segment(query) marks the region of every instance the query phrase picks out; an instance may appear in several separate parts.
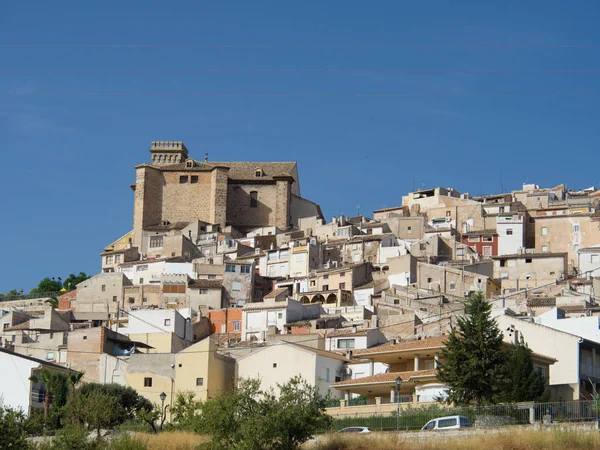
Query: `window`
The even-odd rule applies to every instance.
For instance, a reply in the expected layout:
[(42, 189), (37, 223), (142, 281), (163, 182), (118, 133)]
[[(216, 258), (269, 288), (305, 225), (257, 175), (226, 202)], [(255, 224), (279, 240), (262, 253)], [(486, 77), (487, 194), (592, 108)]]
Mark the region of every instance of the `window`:
[(427, 283), (431, 283), (433, 280), (431, 277), (427, 277)]
[(574, 252), (579, 252), (579, 244), (574, 244), (573, 247)]
[(280, 312), (278, 314), (278, 319), (282, 319), (283, 318), (283, 314), (284, 313)]
[(425, 243), (421, 243), (419, 249), (420, 247), (420, 251), (425, 251), (426, 249), (426, 245)]
[(113, 296), (112, 300), (113, 302), (117, 302), (117, 296)]
[(482, 239), (483, 242), (493, 242), (493, 237), (491, 236), (483, 236)]
[(201, 377), (197, 378), (196, 379), (196, 386), (203, 386), (203, 378)]
[(216, 279), (216, 275), (214, 274), (209, 274), (207, 278), (210, 279)]
[(353, 338), (351, 339), (338, 339), (337, 344), (337, 348), (340, 349), (354, 349), (355, 347), (355, 339)]
[(275, 368), (277, 368), (277, 363), (273, 363), (272, 367)]
[(171, 319), (164, 319), (164, 326), (170, 326), (171, 323)]
[(500, 262), (500, 267), (506, 267), (507, 265), (507, 260), (505, 259), (501, 259)]
[(310, 286), (313, 287), (316, 285), (316, 281), (315, 280), (311, 280), (310, 282)]
[(547, 227), (543, 226), (545, 227), (541, 227), (541, 235), (544, 236), (548, 234), (548, 232)]
[(240, 321), (234, 321), (234, 331), (240, 331)]
[(255, 177), (261, 177), (263, 176), (263, 172), (262, 169), (256, 169), (255, 172)]
[(457, 248), (456, 253), (457, 256), (464, 256), (464, 248)]
[(135, 298), (131, 297), (128, 298), (128, 303), (132, 304), (135, 303)]
[(87, 335), (85, 335), (81, 338), (84, 340), (87, 340)]
[(151, 236), (150, 239), (149, 247), (152, 248), (159, 248), (163, 247), (163, 236)]
[(115, 254), (115, 263), (120, 264), (118, 263), (122, 263), (121, 262), (122, 255), (121, 254), (117, 254), (116, 256)]
[(345, 289), (345, 283), (340, 283), (339, 285), (339, 289)]
[(324, 275), (323, 279), (326, 279), (324, 280), (329, 279), (329, 275)]
[(450, 285), (450, 290), (453, 291), (454, 291), (456, 286), (456, 282), (451, 282)]
[(250, 207), (258, 207), (258, 193), (257, 191), (254, 191), (250, 192)]
[(590, 262), (593, 263), (598, 263), (599, 261), (599, 255), (597, 254), (592, 254), (590, 257)]
[(407, 227), (407, 232), (410, 233), (411, 233), (412, 229), (412, 227), (410, 226)]
[(148, 301), (148, 300), (145, 296), (142, 300), (142, 303), (147, 303)]
[(225, 271), (226, 272), (231, 273), (235, 273), (236, 271), (236, 266), (233, 264), (226, 264)]
[(3, 329), (5, 330), (9, 328), (10, 327), (10, 323), (6, 323), (4, 324), (3, 325)]
[(197, 184), (199, 179), (198, 176), (191, 176), (190, 182), (192, 183), (190, 184)]
[(104, 292), (106, 291), (106, 285), (101, 285), (101, 291)]
[(179, 183), (182, 184), (186, 184), (188, 181), (188, 176), (186, 175), (182, 175), (181, 177), (180, 175)]
[(329, 382), (330, 378), (330, 370), (331, 369), (323, 367), (325, 368), (322, 368), (322, 380)]
[(289, 250), (281, 250), (280, 253), (279, 258), (281, 259), (288, 258), (289, 256)]
[(142, 264), (144, 265), (140, 265), (136, 266), (136, 271), (144, 271), (148, 270), (148, 265), (146, 264)]
[(451, 217), (451, 211), (446, 211), (446, 217)]
[(345, 277), (346, 273), (347, 272), (342, 272), (338, 275), (341, 277)]
[(324, 291), (328, 291), (329, 289), (329, 285), (323, 285), (323, 289)]
[(105, 257), (105, 262), (107, 265), (112, 264), (113, 264), (113, 256), (111, 255)]
[(208, 294), (208, 289), (199, 289), (199, 293), (200, 295), (204, 295)]
[(46, 358), (46, 360), (51, 361), (49, 360), (54, 360), (54, 353), (52, 352), (48, 352)]
[(241, 291), (241, 283), (237, 282), (233, 282), (232, 285), (232, 291)]
[(150, 377), (145, 377), (144, 380), (144, 387), (152, 387), (152, 378)]
[(240, 272), (244, 274), (250, 274), (251, 272), (251, 266), (249, 265), (244, 265), (240, 266)]
[(186, 285), (184, 284), (167, 284), (163, 285), (163, 293), (178, 294), (185, 293), (186, 291)]
[(525, 261), (525, 263), (532, 263), (532, 258), (526, 258)]
[(544, 252), (548, 252), (548, 246), (546, 245), (542, 245), (541, 247), (541, 251)]
[(457, 425), (457, 418), (449, 418), (445, 419), (442, 419), (438, 420), (438, 428), (447, 428), (452, 427)]
[(503, 206), (501, 207), (499, 207), (499, 213), (504, 213), (505, 211), (505, 207)]
[(480, 237), (478, 236), (468, 236), (468, 242), (480, 242)]
[(574, 230), (572, 230), (576, 233), (578, 233), (580, 231), (580, 227), (579, 224), (575, 224), (574, 226)]
[(513, 235), (513, 229), (509, 228), (507, 229), (506, 230), (506, 235)]
[(144, 284), (144, 278), (139, 278), (139, 284)]

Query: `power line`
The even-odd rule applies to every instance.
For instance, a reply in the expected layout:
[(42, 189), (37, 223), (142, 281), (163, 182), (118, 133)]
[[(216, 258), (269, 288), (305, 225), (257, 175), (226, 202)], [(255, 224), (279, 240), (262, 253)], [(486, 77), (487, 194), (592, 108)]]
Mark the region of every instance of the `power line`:
[(547, 49), (600, 49), (600, 45), (570, 45), (566, 44), (550, 45), (531, 45), (527, 44), (507, 45), (434, 45), (412, 44), (322, 44), (249, 44), (238, 45), (234, 44), (229, 45), (225, 44), (69, 44), (44, 44), (34, 43), (30, 44), (18, 43), (1, 43), (0, 48), (40, 48), (47, 49), (51, 48), (62, 49), (148, 49), (420, 49), (424, 50), (431, 49)]

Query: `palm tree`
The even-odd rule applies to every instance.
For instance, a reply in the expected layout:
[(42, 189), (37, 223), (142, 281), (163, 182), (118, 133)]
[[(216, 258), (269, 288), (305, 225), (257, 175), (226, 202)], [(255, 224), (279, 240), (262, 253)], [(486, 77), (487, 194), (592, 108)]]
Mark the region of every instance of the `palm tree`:
[(68, 380), (71, 386), (71, 391), (70, 393), (71, 399), (74, 397), (75, 391), (76, 386), (80, 383), (84, 375), (84, 372), (78, 372), (74, 371), (69, 374)]
[(56, 309), (58, 306), (59, 302), (57, 297), (55, 296), (51, 296), (49, 299), (45, 300), (45, 303), (49, 304), (51, 306)]
[(59, 374), (45, 369), (38, 375), (33, 375), (28, 379), (35, 383), (41, 384), (45, 386), (44, 409), (44, 423), (46, 423), (49, 411), (50, 405), (50, 401), (51, 391), (53, 391), (59, 381)]

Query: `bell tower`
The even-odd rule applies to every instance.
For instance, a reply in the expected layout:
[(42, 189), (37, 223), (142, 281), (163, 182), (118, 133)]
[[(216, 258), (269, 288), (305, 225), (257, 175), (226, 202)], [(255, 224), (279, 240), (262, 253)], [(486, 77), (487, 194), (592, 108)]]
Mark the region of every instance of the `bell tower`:
[(150, 151), (153, 165), (165, 165), (183, 163), (188, 157), (188, 151), (184, 143), (180, 141), (152, 141)]

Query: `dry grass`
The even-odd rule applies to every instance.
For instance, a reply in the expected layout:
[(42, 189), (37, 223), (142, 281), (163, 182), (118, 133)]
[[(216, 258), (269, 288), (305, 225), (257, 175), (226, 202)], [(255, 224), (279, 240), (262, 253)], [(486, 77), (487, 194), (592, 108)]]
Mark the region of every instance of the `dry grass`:
[(420, 441), (408, 440), (400, 435), (391, 434), (342, 436), (336, 435), (324, 437), (315, 444), (306, 446), (306, 449), (316, 450), (473, 450), (581, 450), (600, 449), (600, 434), (596, 431), (531, 431), (520, 430), (508, 433), (504, 433), (457, 437), (439, 438), (433, 436), (429, 439)]
[(145, 443), (148, 450), (191, 450), (196, 449), (199, 444), (207, 442), (207, 438), (203, 436), (191, 433), (183, 432), (165, 432), (157, 434), (135, 433), (135, 439)]

